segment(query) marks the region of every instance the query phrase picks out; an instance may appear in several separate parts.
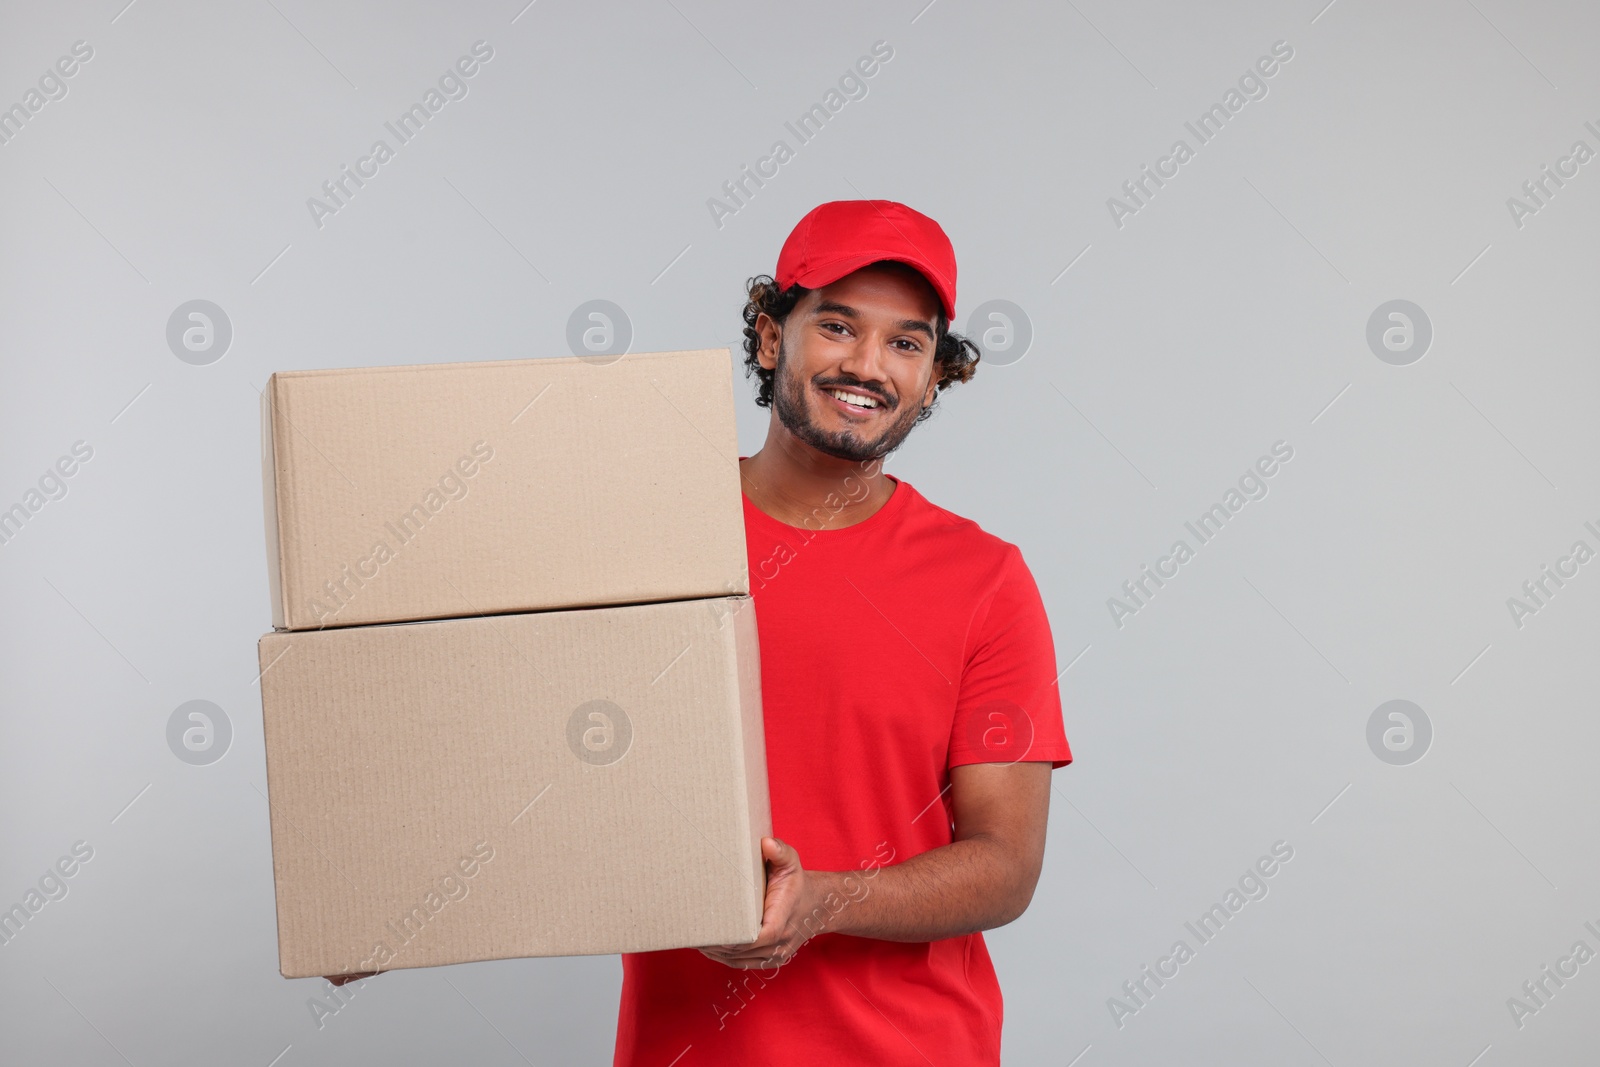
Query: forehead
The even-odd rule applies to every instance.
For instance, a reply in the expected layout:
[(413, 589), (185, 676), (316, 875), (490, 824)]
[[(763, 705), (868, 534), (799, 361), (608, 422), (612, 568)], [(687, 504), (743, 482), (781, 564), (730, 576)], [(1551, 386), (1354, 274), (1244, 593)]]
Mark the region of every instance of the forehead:
[(848, 305), (864, 313), (880, 312), (899, 318), (917, 318), (933, 324), (941, 306), (936, 292), (924, 276), (914, 268), (897, 262), (883, 261), (863, 267), (808, 295), (806, 305), (808, 309), (824, 302)]

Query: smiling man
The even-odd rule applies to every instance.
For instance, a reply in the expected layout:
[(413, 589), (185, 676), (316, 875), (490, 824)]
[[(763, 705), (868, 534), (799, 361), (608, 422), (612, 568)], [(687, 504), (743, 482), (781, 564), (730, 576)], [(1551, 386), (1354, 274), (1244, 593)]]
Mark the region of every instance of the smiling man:
[(954, 315), (956, 267), (952, 246), (937, 222), (888, 200), (824, 203), (800, 221), (780, 252), (775, 275), (751, 280), (745, 311), (747, 372), (759, 378), (758, 404), (773, 409), (764, 447), (741, 462), (749, 569), (759, 637), (773, 837), (762, 840), (768, 875), (763, 923), (755, 943), (626, 955), (615, 1059), (618, 1067), (858, 1063), (988, 1067), (999, 1063), (1003, 998), (981, 932), (1010, 922), (1028, 907), (1041, 869), (1052, 770), (1072, 760), (1064, 733), (1050, 628), (1036, 584), (1016, 547), (926, 500), (910, 484), (883, 471), (882, 462), (933, 409), (938, 392), (973, 377), (979, 353), (948, 327)]

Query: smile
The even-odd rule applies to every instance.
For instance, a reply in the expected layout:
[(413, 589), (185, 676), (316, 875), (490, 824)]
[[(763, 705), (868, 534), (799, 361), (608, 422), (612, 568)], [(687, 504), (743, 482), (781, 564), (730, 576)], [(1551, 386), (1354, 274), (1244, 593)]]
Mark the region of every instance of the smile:
[(882, 401), (867, 395), (837, 388), (826, 388), (822, 389), (835, 403), (841, 409), (858, 416), (867, 414), (883, 407)]

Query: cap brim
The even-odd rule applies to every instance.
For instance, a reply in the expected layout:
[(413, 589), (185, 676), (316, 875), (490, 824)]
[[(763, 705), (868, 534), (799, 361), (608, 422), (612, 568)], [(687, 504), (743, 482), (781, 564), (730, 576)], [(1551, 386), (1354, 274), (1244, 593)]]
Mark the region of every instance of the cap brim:
[(901, 263), (914, 269), (923, 276), (933, 290), (949, 323), (954, 321), (954, 309), (944, 290), (932, 274), (927, 264), (907, 257), (903, 253), (884, 251), (861, 251), (849, 256), (812, 266), (796, 275), (795, 282), (809, 289), (821, 288), (873, 263), (888, 261)]

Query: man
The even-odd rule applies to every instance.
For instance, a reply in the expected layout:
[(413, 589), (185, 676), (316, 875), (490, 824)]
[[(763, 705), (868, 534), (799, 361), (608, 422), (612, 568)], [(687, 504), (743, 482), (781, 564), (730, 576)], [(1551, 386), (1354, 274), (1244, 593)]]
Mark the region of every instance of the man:
[(761, 842), (769, 873), (763, 920), (755, 943), (626, 955), (614, 1064), (620, 1067), (819, 1064), (998, 1065), (1002, 996), (980, 932), (1017, 919), (1032, 898), (1043, 855), (1051, 770), (1072, 760), (1063, 729), (1051, 632), (1036, 585), (1017, 548), (927, 501), (911, 485), (882, 471), (882, 461), (932, 409), (938, 391), (971, 379), (979, 356), (971, 343), (948, 330), (954, 315), (956, 267), (950, 241), (934, 220), (892, 201), (824, 203), (800, 221), (780, 253), (775, 275), (751, 280), (745, 312), (747, 372), (759, 377), (758, 403), (773, 408), (764, 447), (741, 462), (749, 569), (759, 636), (773, 836)]

